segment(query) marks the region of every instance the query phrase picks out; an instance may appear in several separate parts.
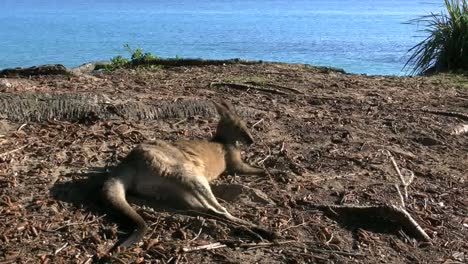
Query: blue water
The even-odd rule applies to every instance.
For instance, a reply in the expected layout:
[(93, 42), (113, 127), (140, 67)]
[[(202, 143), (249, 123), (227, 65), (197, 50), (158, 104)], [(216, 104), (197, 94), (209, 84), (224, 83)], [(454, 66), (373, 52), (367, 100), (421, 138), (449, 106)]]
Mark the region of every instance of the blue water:
[(443, 1), (433, 0), (416, 1), (404, 0), (247, 0), (169, 0), (163, 1), (137, 0), (0, 0), (0, 68), (35, 65), (49, 63), (62, 63), (68, 66), (74, 66), (90, 60), (106, 60), (120, 54), (126, 54), (123, 44), (128, 43), (132, 47), (141, 47), (145, 50), (162, 57), (173, 57), (232, 58), (305, 63), (344, 68), (347, 72), (374, 74), (402, 74), (406, 51), (421, 39), (417, 26), (403, 23), (418, 16), (442, 10)]

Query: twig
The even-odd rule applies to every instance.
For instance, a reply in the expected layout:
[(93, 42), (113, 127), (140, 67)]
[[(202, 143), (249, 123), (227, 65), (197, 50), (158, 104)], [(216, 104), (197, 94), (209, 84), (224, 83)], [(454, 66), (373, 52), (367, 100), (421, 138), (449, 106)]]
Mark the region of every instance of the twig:
[(281, 146), (281, 147), (279, 152), (282, 153), (284, 152), (285, 148), (285, 142), (283, 139)]
[(254, 126), (256, 126), (263, 122), (265, 120), (263, 118), (261, 119), (257, 122), (252, 125), (252, 129), (256, 127)]
[(83, 264), (88, 264), (92, 262), (93, 260), (93, 256), (89, 257), (85, 262), (84, 260)]
[(404, 208), (406, 207), (405, 202), (405, 200), (402, 194), (398, 185), (399, 184), (394, 184), (395, 189), (396, 189), (398, 194), (400, 198), (400, 202), (402, 207)]
[(399, 177), (400, 180), (403, 185), (405, 184), (405, 181), (395, 160), (393, 156), (389, 151), (387, 151), (388, 152), (387, 154), (389, 157), (392, 163), (394, 169)]
[(259, 165), (263, 164), (266, 160), (270, 158), (271, 156), (269, 153), (264, 159), (260, 160), (257, 164)]
[[(393, 156), (390, 151), (386, 150), (385, 149), (386, 154), (390, 159), (394, 169), (398, 176), (404, 188), (405, 199), (408, 199), (408, 191), (407, 189), (409, 185), (413, 182), (414, 178), (414, 174), (411, 170), (410, 172), (410, 176), (406, 180), (403, 176)], [(405, 201), (403, 198), (399, 188), (397, 184), (395, 186), (400, 196), (402, 202), (402, 206), (405, 207)]]
[(189, 119), (185, 118), (181, 120), (172, 124), (171, 126), (174, 127), (187, 121)]
[(289, 226), (281, 230), (280, 233), (284, 233), (282, 232), (295, 228), (302, 226), (303, 226), (309, 223), (310, 222), (303, 222), (303, 223), (291, 226)]
[(333, 233), (332, 233), (329, 240), (326, 241), (325, 244), (326, 245), (328, 246), (330, 244), (334, 237)]
[(28, 123), (23, 123), (17, 130), (17, 132), (21, 131)]
[(271, 149), (263, 142), (262, 142), (267, 148), (268, 149), (268, 153), (265, 158), (257, 162), (258, 165), (262, 165), (265, 161), (271, 157)]
[(182, 248), (183, 252), (190, 252), (204, 250), (209, 250), (226, 247), (226, 245), (218, 242), (214, 243), (200, 246), (192, 247), (185, 248), (187, 247)]
[(236, 245), (234, 246), (237, 247), (248, 249), (264, 248), (265, 247), (280, 246), (285, 244), (296, 243), (300, 243), (300, 241), (292, 240), (287, 240), (289, 241), (284, 241), (268, 242), (250, 243), (244, 243)]
[(27, 144), (12, 150), (2, 153), (0, 153), (0, 157), (2, 157), (13, 153), (23, 149), (30, 145), (30, 143)]
[(414, 178), (415, 175), (413, 171), (410, 171), (408, 170), (410, 174), (410, 175), (406, 181), (404, 183), (404, 192), (405, 190), (406, 199), (408, 199), (408, 193), (407, 189), (409, 185), (413, 182)]
[(200, 229), (196, 236), (192, 239), (189, 241), (191, 242), (195, 241), (200, 235), (202, 231), (203, 226), (205, 222), (205, 219), (203, 219), (201, 225)]
[(177, 258), (173, 258), (175, 257), (173, 256), (166, 261), (166, 263), (172, 263), (177, 264), (179, 261), (181, 257), (181, 255), (177, 255), (176, 254)]
[(68, 242), (66, 242), (63, 246), (54, 251), (54, 255), (56, 255), (68, 246)]

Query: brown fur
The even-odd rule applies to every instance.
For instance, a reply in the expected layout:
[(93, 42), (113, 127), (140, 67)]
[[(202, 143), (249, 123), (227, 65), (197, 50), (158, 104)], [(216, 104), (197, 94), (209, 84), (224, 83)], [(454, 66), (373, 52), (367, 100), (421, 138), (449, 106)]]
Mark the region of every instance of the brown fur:
[(239, 148), (236, 146), (237, 140), (252, 145), (253, 139), (245, 125), (235, 113), (233, 107), (225, 102), (220, 103), (214, 103), (221, 117), (218, 125), (216, 134), (211, 141), (198, 140), (194, 141), (181, 140), (173, 143), (159, 140), (151, 144), (142, 144), (133, 149), (113, 172), (112, 177), (106, 181), (103, 188), (104, 198), (113, 208), (135, 224), (136, 228), (130, 236), (121, 242), (117, 243), (114, 247), (127, 246), (142, 239), (147, 228), (144, 220), (127, 202), (125, 196), (126, 191), (132, 191), (141, 195), (161, 199), (167, 199), (176, 198), (180, 199), (191, 209), (211, 214), (220, 218), (251, 227), (257, 227), (244, 220), (234, 217), (223, 207), (217, 201), (211, 190), (209, 182), (217, 178), (225, 171), (232, 173), (248, 175), (265, 173), (262, 169), (253, 167), (242, 161)]

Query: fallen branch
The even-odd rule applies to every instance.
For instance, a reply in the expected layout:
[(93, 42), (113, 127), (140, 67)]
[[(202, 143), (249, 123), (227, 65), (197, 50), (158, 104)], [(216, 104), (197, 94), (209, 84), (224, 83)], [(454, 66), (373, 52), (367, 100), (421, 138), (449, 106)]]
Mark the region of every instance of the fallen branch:
[(403, 199), (403, 197), (400, 190), (398, 185), (396, 184), (395, 183), (395, 188), (396, 188), (401, 200), (401, 203), (402, 207), (405, 207), (405, 200), (408, 199), (408, 191), (407, 189), (409, 185), (413, 182), (414, 178), (414, 174), (411, 170), (410, 172), (410, 176), (406, 180), (403, 176), (393, 156), (390, 151), (386, 150), (384, 151), (386, 154), (390, 159), (394, 169), (398, 176), (404, 188), (404, 192), (405, 196)]
[(368, 218), (377, 218), (397, 223), (408, 233), (416, 238), (428, 242), (432, 240), (427, 234), (413, 218), (403, 207), (391, 205), (369, 206), (347, 205), (328, 205), (314, 204), (299, 200), (296, 203), (302, 204), (314, 209), (325, 211), (329, 211), (335, 214), (335, 217), (342, 217), (347, 214), (358, 215)]
[(400, 202), (402, 207), (404, 208), (406, 207), (405, 198), (404, 198), (398, 185), (399, 184), (394, 184), (394, 186), (400, 198)]
[(240, 90), (254, 90), (271, 93), (273, 94), (286, 95), (290, 95), (292, 94), (276, 89), (270, 88), (266, 88), (258, 86), (248, 84), (236, 83), (216, 82), (210, 84), (210, 87), (217, 87), (224, 86), (235, 89)]

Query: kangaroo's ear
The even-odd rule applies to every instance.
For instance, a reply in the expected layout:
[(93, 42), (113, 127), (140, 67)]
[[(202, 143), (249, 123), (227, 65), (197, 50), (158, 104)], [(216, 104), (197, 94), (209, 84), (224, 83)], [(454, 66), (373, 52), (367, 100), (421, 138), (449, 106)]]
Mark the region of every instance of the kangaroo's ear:
[(222, 99), (220, 100), (220, 104), (226, 108), (228, 110), (233, 113), (235, 113), (235, 109), (233, 105), (230, 103)]
[(220, 116), (223, 117), (228, 117), (229, 113), (229, 109), (222, 103), (214, 102), (214, 101), (212, 102)]

